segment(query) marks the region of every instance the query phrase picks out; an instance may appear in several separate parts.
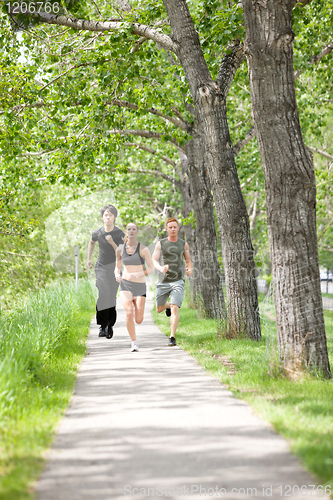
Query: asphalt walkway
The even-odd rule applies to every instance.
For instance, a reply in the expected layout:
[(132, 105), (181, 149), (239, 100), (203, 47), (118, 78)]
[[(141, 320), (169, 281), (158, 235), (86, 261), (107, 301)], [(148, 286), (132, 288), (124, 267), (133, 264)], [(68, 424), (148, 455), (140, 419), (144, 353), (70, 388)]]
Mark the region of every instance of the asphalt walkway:
[(46, 468), (36, 486), (37, 500), (110, 500), (125, 498), (148, 498), (179, 499), (187, 496), (196, 499), (208, 497), (229, 499), (260, 498), (322, 498), (320, 489), (316, 491), (314, 479), (302, 469), (297, 459), (290, 453), (286, 441), (255, 415), (247, 404), (234, 398), (230, 392), (215, 379), (207, 375), (192, 357), (177, 347), (167, 347), (167, 339), (151, 319), (152, 300), (148, 297), (145, 320), (137, 329), (140, 352), (130, 353), (130, 340), (126, 330), (124, 311), (118, 301), (118, 319), (113, 339), (98, 338), (98, 326), (92, 323), (88, 341), (88, 353), (81, 365), (73, 398), (59, 427), (53, 448), (48, 452)]

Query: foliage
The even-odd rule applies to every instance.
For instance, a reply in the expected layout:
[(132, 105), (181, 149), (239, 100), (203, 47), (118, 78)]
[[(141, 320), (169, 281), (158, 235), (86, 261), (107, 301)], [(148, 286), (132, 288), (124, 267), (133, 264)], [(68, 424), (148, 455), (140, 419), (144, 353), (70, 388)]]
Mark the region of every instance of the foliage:
[(85, 340), (95, 303), (92, 297), (90, 286), (86, 281), (81, 282), (77, 293), (73, 281), (69, 282), (54, 283), (45, 290), (32, 295), (29, 300), (1, 318), (0, 357), (0, 432), (1, 436), (0, 475), (0, 497), (9, 500), (21, 500), (31, 498), (30, 489), (32, 482), (38, 477), (43, 465), (43, 452), (49, 447), (60, 416), (66, 408), (73, 389), (77, 367), (85, 352)]
[[(19, 34), (11, 32), (6, 15), (1, 18), (2, 63), (0, 68), (4, 77), (0, 86), (0, 101), (2, 109), (0, 135), (2, 188), (21, 197), (28, 189), (35, 190), (38, 184), (74, 185), (88, 193), (101, 186), (113, 189), (123, 217), (138, 220), (141, 224), (157, 226), (167, 207), (181, 217), (181, 197), (178, 189), (158, 175), (161, 171), (179, 181), (179, 156), (174, 141), (184, 148), (189, 138), (194, 116), (188, 111), (191, 100), (188, 84), (181, 66), (175, 57), (147, 39), (140, 43), (129, 27), (135, 22), (146, 24), (165, 34), (171, 35), (163, 2), (132, 1), (132, 12), (122, 11), (112, 3), (102, 2), (98, 7), (87, 2), (70, 3), (66, 8), (75, 16), (93, 20), (104, 19), (119, 19), (123, 24), (119, 31), (96, 33), (42, 24)], [(296, 86), (301, 123), (306, 143), (322, 150), (331, 124), (329, 119), (332, 110), (331, 53), (316, 62), (312, 61), (331, 40), (332, 1), (313, 0), (306, 8), (296, 6), (293, 18), (295, 34), (294, 50), (295, 70), (302, 72)], [(236, 2), (209, 0), (193, 0), (188, 3), (210, 71), (216, 78), (223, 56), (230, 51), (228, 44), (235, 39), (243, 41), (245, 36), (241, 10)], [(264, 181), (256, 141), (251, 141), (236, 158), (238, 172), (249, 214), (253, 219), (251, 230), (257, 259), (264, 263), (263, 272), (270, 275), (270, 268), (265, 208)], [(237, 72), (227, 100), (229, 126), (233, 143), (243, 138), (252, 124), (250, 95), (247, 69), (245, 62)], [(332, 249), (329, 209), (330, 191), (325, 180), (330, 178), (328, 166), (315, 156), (318, 179), (318, 220), (319, 234), (327, 227), (322, 243)], [(3, 210), (2, 218), (9, 229), (24, 233), (31, 231), (35, 219), (14, 221), (7, 210)], [(124, 130), (144, 130), (160, 133), (160, 139), (123, 135)], [(322, 249), (320, 256), (323, 266), (331, 262), (331, 251)], [(187, 130), (180, 129), (171, 119), (183, 118)], [(132, 104), (136, 109), (114, 104), (115, 99)], [(176, 168), (165, 161), (166, 157), (176, 164)]]

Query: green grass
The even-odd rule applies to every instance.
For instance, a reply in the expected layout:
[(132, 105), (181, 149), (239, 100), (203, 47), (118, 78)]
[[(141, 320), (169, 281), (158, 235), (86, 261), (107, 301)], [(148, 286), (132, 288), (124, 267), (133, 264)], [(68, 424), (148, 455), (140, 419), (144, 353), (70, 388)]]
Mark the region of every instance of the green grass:
[(85, 353), (85, 343), (95, 303), (88, 282), (81, 282), (77, 294), (74, 283), (65, 282), (52, 284), (44, 290), (31, 296), (23, 306), (17, 307), (9, 314), (1, 319), (0, 328), (0, 498), (6, 500), (27, 500), (32, 498), (32, 484), (41, 472), (44, 463), (43, 454), (51, 444), (60, 417), (68, 405), (75, 383), (77, 368)]
[[(178, 345), (196, 358), (198, 362), (230, 389), (236, 397), (246, 400), (262, 418), (271, 423), (279, 433), (287, 439), (293, 452), (300, 458), (305, 468), (317, 476), (319, 484), (329, 485), (333, 491), (333, 382), (317, 378), (307, 374), (297, 380), (293, 381), (282, 375), (278, 368), (278, 360), (276, 334), (276, 325), (274, 319), (274, 309), (271, 303), (262, 302), (261, 309), (263, 338), (258, 342), (223, 338), (217, 340), (217, 324), (214, 320), (199, 318), (195, 310), (186, 307), (186, 301), (180, 312), (180, 323), (176, 336)], [(333, 311), (325, 311), (325, 316), (330, 362), (333, 369)], [(165, 334), (170, 335), (169, 319), (164, 315), (153, 312), (154, 320)]]

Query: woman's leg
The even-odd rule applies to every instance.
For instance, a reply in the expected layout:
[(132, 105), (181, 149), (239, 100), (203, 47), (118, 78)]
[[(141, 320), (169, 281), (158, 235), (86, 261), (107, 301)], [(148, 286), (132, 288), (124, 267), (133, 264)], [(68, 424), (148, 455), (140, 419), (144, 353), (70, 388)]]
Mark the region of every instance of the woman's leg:
[(135, 321), (137, 324), (141, 324), (143, 320), (144, 315), (144, 311), (146, 299), (146, 297), (140, 296), (136, 297), (135, 297), (133, 301), (134, 302), (135, 312)]
[(136, 340), (135, 327), (134, 319), (133, 304), (133, 296), (131, 292), (125, 291), (121, 291), (120, 294), (123, 305), (125, 310), (126, 316), (126, 324), (131, 340), (134, 341)]

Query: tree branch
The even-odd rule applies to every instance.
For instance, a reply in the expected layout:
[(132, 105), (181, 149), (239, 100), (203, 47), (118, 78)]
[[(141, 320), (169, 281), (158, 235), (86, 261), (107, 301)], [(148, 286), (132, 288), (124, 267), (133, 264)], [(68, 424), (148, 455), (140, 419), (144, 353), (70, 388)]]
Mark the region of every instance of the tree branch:
[(299, 0), (298, 2), (297, 0), (295, 7), (299, 5), (299, 6), (304, 7), (310, 3), (311, 3), (312, 0)]
[[(43, 12), (38, 12), (40, 13), (29, 14), (29, 18), (31, 16), (44, 23), (53, 25), (64, 26), (79, 30), (97, 32), (118, 31), (122, 29), (128, 29), (134, 34), (143, 37), (148, 38), (163, 47), (164, 49), (176, 52), (178, 47), (169, 36), (159, 32), (156, 30), (148, 26), (137, 23), (121, 22), (93, 21), (82, 19), (71, 18), (64, 15), (59, 15)], [(18, 13), (25, 15), (27, 14), (18, 8)]]
[(246, 134), (245, 138), (241, 140), (239, 140), (233, 148), (234, 156), (237, 156), (240, 152), (246, 145), (249, 142), (255, 137), (256, 133), (253, 125), (248, 131)]
[[(157, 139), (162, 140), (164, 134), (146, 130), (122, 130), (114, 129), (116, 130), (112, 130), (108, 131), (109, 134), (130, 135), (141, 136), (141, 137)], [(172, 137), (166, 142), (169, 142), (178, 148), (186, 153), (185, 149), (174, 139)]]
[(311, 146), (306, 146), (310, 151), (314, 152), (323, 156), (332, 161), (333, 161), (333, 155), (330, 154), (324, 151), (323, 151)]
[(59, 148), (56, 148), (48, 151), (34, 152), (29, 152), (22, 154), (22, 157), (34, 157), (43, 156), (59, 150)]
[(318, 246), (319, 246), (319, 249), (327, 251), (333, 252), (333, 248), (332, 248), (329, 246), (325, 244), (320, 243)]
[[(135, 46), (131, 49), (131, 53), (133, 54), (137, 52), (142, 44), (149, 39), (146, 37), (140, 37), (140, 39), (136, 42)], [(155, 24), (154, 27), (154, 28), (163, 26), (167, 24), (167, 25), (169, 24), (167, 20), (161, 20)]]
[(131, 12), (132, 9), (129, 3), (124, 0), (114, 0), (118, 5), (122, 11), (129, 12)]
[[(21, 257), (30, 258), (39, 262), (40, 262), (40, 259), (38, 259), (33, 256), (25, 254), (21, 254), (8, 251), (3, 250), (0, 252), (4, 253)], [(5, 234), (3, 233), (2, 233), (0, 234)]]
[(232, 45), (227, 49), (231, 50), (231, 54), (225, 54), (220, 67), (216, 82), (225, 98), (227, 97), (229, 91), (235, 76), (236, 72), (242, 63), (245, 59), (244, 49), (244, 45), (237, 40), (236, 40), (232, 42)]
[[(136, 143), (125, 143), (124, 146), (129, 147), (135, 147), (136, 149), (140, 149), (149, 153), (153, 155), (158, 155), (157, 151), (140, 144)], [(159, 157), (168, 164), (169, 164), (174, 167), (176, 167), (176, 163), (172, 160), (169, 158), (165, 156), (161, 156)]]
[[(54, 105), (55, 104), (45, 103), (44, 101), (40, 101), (38, 102), (33, 104), (19, 105), (15, 106), (11, 109), (8, 111), (12, 112), (21, 111), (26, 108), (33, 108), (50, 107)], [(2, 110), (0, 111), (0, 115), (6, 114), (4, 113), (7, 111)]]
[[(170, 182), (180, 188), (181, 184), (181, 182), (175, 179), (171, 176), (162, 172), (157, 170), (153, 170), (135, 169), (128, 168), (126, 172), (135, 173), (150, 174), (161, 177), (166, 180)], [(111, 172), (118, 171), (116, 170), (118, 169), (114, 168), (110, 170)]]
[(131, 49), (131, 53), (133, 54), (137, 52), (140, 48), (141, 45), (146, 41), (147, 41), (147, 37), (140, 37), (138, 41), (136, 42), (135, 46)]
[[(148, 108), (147, 111), (155, 115), (163, 118), (168, 121), (172, 123), (181, 129), (188, 132), (191, 130), (191, 126), (188, 122), (184, 122), (179, 119), (175, 117), (171, 117), (162, 113), (154, 108)], [(114, 100), (107, 102), (107, 104), (115, 105), (121, 107), (125, 107), (131, 109), (138, 110), (140, 109), (138, 105), (127, 101), (123, 101), (118, 99), (114, 99)]]
[(259, 170), (253, 174), (251, 175), (253, 176), (248, 177), (241, 185), (241, 189), (242, 189), (248, 184), (258, 175), (260, 171)]
[[(87, 66), (94, 64), (94, 62), (91, 62), (87, 63), (82, 63), (71, 67), (63, 73), (58, 76), (50, 82), (49, 82), (46, 84), (39, 90), (40, 92), (59, 79), (64, 76), (72, 70), (75, 69), (82, 67)], [(112, 60), (113, 59), (111, 59), (103, 61), (103, 62), (107, 62)]]
[(95, 7), (101, 19), (103, 18), (103, 17), (100, 11), (98, 6), (95, 2), (94, 0), (91, 0)]
[(332, 225), (333, 223), (333, 219), (331, 219), (322, 230), (318, 235), (317, 238), (318, 243), (319, 241), (326, 232)]
[(13, 236), (11, 235), (15, 236), (26, 237), (26, 234), (22, 233), (13, 232), (13, 231), (11, 232), (0, 232), (0, 235), (9, 236)]
[[(178, 110), (174, 109), (175, 114), (182, 118), (182, 119), (170, 116), (163, 113), (154, 108), (149, 108), (146, 110), (150, 113), (160, 117), (172, 123), (182, 130), (190, 133), (192, 128), (191, 124), (184, 120), (182, 116)], [(56, 104), (52, 103), (48, 103), (41, 101), (34, 104), (24, 105), (19, 105), (14, 107), (9, 111), (14, 112), (18, 111), (19, 112), (26, 108), (38, 108), (55, 106)], [(127, 101), (124, 101), (117, 99), (105, 101), (107, 105), (115, 105), (119, 107), (124, 107), (129, 109), (138, 110), (140, 109), (138, 105)], [(74, 66), (69, 69), (50, 82), (41, 89), (42, 90), (53, 83), (61, 77), (68, 73), (70, 70), (88, 64), (82, 64), (80, 65)], [(79, 100), (75, 102), (71, 102), (71, 106), (79, 106), (83, 102)], [(0, 116), (6, 112), (4, 111), (0, 111)]]
[[(308, 65), (312, 65), (317, 63), (321, 61), (321, 60), (324, 56), (329, 54), (333, 49), (333, 41), (332, 41), (318, 54), (313, 56), (311, 59), (312, 60), (308, 62)], [(305, 68), (303, 69), (298, 69), (294, 74), (294, 79), (296, 80), (305, 70)]]

